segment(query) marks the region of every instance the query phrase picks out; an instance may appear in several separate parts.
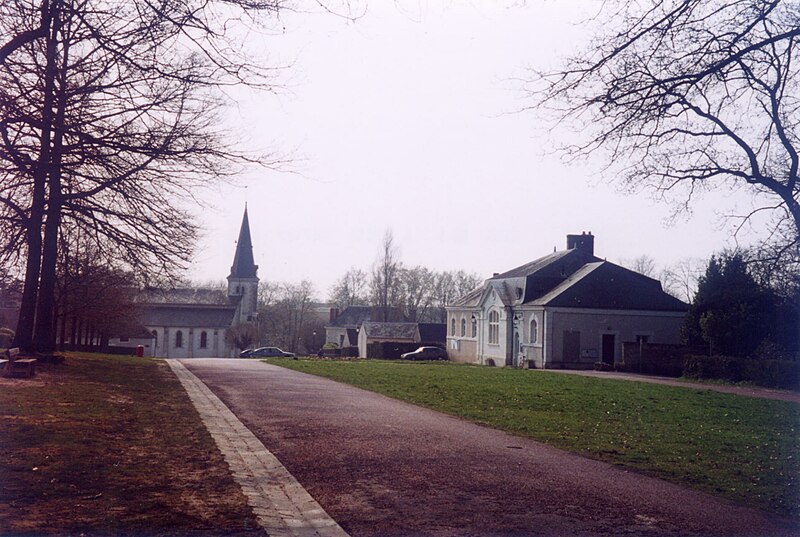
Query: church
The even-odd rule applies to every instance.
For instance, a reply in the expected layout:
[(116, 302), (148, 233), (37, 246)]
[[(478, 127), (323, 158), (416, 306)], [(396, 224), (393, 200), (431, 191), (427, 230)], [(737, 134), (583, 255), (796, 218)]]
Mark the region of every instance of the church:
[(235, 357), (239, 350), (226, 340), (226, 331), (233, 326), (257, 321), (258, 266), (254, 262), (251, 236), (247, 211), (245, 207), (231, 271), (227, 279), (227, 289), (182, 288), (145, 290), (137, 297), (136, 304), (143, 329), (137, 337), (121, 338), (108, 343), (113, 346), (144, 347), (146, 356), (168, 358)]

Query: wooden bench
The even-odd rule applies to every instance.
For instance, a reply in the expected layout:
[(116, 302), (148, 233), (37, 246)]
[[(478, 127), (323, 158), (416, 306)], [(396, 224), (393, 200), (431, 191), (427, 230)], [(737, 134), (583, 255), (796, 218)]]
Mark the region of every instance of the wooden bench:
[(5, 359), (0, 360), (0, 366), (4, 366), (4, 376), (10, 377), (19, 372), (30, 378), (31, 377), (35, 376), (35, 364), (38, 360), (34, 358), (28, 358), (18, 359), (17, 357), (20, 353), (20, 348), (8, 348), (5, 353)]

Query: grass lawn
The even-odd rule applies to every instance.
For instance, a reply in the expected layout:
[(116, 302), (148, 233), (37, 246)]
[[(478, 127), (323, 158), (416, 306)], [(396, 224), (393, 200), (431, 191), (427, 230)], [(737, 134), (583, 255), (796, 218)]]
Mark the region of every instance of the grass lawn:
[(443, 362), (429, 363), (271, 359), (267, 362), (326, 377), (523, 436), (590, 457), (631, 468), (780, 514), (800, 518), (800, 436), (800, 404), (736, 396), (705, 390), (523, 370), (462, 365)]
[(64, 364), (41, 364), (34, 379), (0, 379), (0, 534), (117, 535), (255, 535), (258, 527), (244, 497), (179, 382), (163, 361), (139, 358), (68, 354)]

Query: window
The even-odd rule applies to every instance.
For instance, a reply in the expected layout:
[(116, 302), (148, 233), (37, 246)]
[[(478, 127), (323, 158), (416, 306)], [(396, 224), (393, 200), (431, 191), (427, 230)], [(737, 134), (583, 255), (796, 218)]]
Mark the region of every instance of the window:
[(202, 331), (200, 335), (200, 342), (199, 346), (204, 349), (207, 348), (207, 333), (206, 331)]
[(476, 339), (477, 335), (477, 320), (473, 314), (471, 325), (471, 337)]
[(537, 343), (538, 339), (538, 323), (535, 317), (530, 320), (529, 343)]
[(489, 344), (499, 344), (499, 313), (496, 311), (491, 311), (489, 314), (489, 336), (488, 340)]
[(183, 346), (183, 335), (182, 331), (178, 330), (176, 333), (175, 340), (175, 347), (178, 348), (182, 348)]
[(461, 326), (460, 333), (461, 337), (465, 337), (466, 335), (466, 319), (462, 317), (461, 322)]
[(454, 316), (451, 320), (451, 325), (450, 330), (451, 336), (455, 336), (456, 334), (456, 320)]

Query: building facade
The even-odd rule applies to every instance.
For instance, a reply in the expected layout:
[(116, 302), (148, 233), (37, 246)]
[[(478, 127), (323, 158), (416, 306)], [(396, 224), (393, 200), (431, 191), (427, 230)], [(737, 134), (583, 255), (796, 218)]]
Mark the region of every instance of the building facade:
[(680, 329), (689, 306), (664, 292), (658, 281), (594, 256), (594, 235), (567, 235), (567, 248), (501, 274), (497, 274), (447, 308), (448, 314), (447, 350), (451, 360), (488, 365), (545, 368), (589, 369), (597, 362), (612, 364), (622, 359), (622, 342), (680, 343)]
[[(149, 345), (148, 355), (165, 358), (232, 357), (237, 355), (238, 351), (226, 338), (226, 330), (237, 325), (257, 322), (258, 267), (254, 261), (248, 214), (245, 208), (231, 271), (227, 279), (227, 290), (190, 288), (168, 289), (150, 289), (143, 292), (137, 300), (141, 323), (153, 337)], [(121, 345), (129, 345), (132, 343), (117, 341)]]

